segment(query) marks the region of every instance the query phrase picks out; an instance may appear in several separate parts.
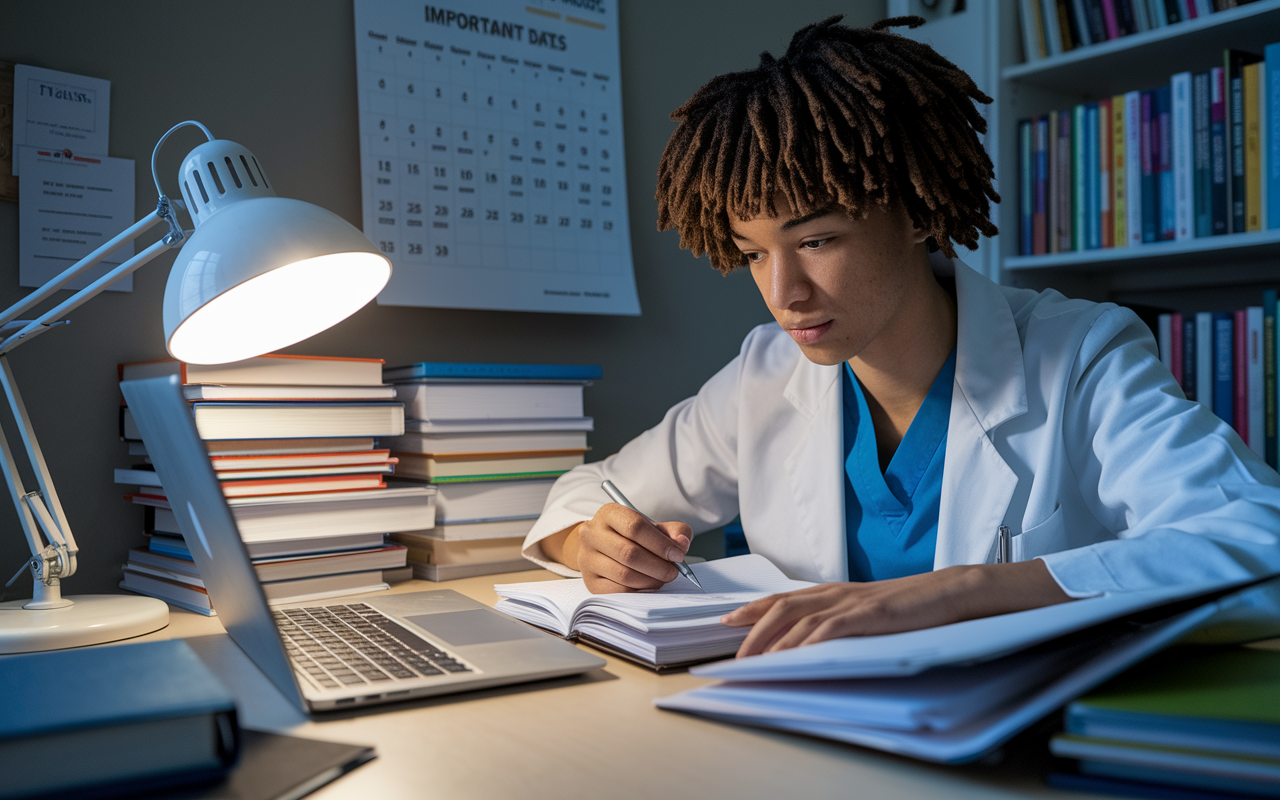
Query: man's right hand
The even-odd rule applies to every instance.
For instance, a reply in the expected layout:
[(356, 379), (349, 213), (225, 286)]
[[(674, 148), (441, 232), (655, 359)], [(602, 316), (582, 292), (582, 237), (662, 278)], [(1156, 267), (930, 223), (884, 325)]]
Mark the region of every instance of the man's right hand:
[(594, 593), (614, 593), (656, 589), (676, 578), (679, 574), (673, 562), (682, 561), (691, 544), (691, 527), (681, 522), (651, 523), (639, 514), (618, 504), (603, 505), (591, 520), (542, 540), (543, 551), (547, 556), (581, 572), (587, 588)]

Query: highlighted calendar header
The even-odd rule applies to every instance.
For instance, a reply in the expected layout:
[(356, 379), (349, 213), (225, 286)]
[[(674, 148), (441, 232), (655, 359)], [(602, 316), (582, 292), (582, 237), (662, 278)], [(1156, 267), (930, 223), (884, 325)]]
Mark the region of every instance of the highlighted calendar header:
[(465, 31), (517, 41), (526, 41), (530, 44), (558, 51), (567, 51), (567, 41), (564, 35), (538, 29), (528, 26), (503, 20), (426, 5), (424, 9), (425, 22)]

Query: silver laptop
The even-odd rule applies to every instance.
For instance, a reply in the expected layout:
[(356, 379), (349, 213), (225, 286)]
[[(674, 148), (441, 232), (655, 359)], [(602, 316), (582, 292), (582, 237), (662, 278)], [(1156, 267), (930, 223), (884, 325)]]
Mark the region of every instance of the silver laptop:
[(268, 605), (176, 376), (121, 382), (121, 387), (212, 602), (227, 632), (279, 689), (305, 710), (321, 711), (577, 674), (606, 665), (605, 661), (450, 590), (364, 596), (317, 604)]

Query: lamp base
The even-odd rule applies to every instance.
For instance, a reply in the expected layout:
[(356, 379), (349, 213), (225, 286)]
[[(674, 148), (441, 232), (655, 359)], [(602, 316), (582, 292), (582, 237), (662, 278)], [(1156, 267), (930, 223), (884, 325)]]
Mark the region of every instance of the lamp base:
[(155, 598), (125, 595), (81, 595), (68, 598), (70, 605), (52, 609), (27, 609), (22, 606), (29, 601), (21, 600), (0, 603), (0, 654), (8, 654), (52, 650), (106, 643), (143, 635), (166, 627), (169, 621), (168, 607), (166, 603)]

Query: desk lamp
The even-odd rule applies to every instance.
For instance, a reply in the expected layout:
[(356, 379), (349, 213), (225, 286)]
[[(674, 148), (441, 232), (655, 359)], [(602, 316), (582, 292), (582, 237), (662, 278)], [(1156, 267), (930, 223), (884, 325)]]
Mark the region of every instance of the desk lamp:
[[(168, 624), (167, 604), (155, 598), (120, 595), (61, 596), (60, 581), (76, 573), (78, 549), (6, 357), (11, 350), (62, 323), (65, 315), (165, 251), (181, 245), (168, 279), (162, 306), (167, 352), (183, 362), (208, 364), (235, 361), (270, 352), (309, 337), (345, 319), (375, 297), (389, 280), (392, 265), (361, 232), (338, 216), (309, 203), (277, 197), (253, 153), (237, 143), (216, 139), (203, 124), (186, 120), (163, 134), (152, 153), (151, 166), (159, 199), (155, 210), (0, 315), (0, 379), (39, 489), (26, 491), (10, 446), (0, 430), (0, 464), (32, 556), (7, 585), (29, 568), (34, 580), (33, 599), (0, 603), (0, 653), (32, 652), (116, 641), (157, 630)], [(160, 221), (170, 228), (166, 235), (35, 319), (17, 319)], [(187, 125), (198, 127), (209, 140), (189, 152), (178, 171), (183, 201), (170, 201), (161, 189), (155, 164), (160, 147), (174, 132)], [(185, 233), (174, 218), (174, 207), (187, 209), (195, 229)]]

